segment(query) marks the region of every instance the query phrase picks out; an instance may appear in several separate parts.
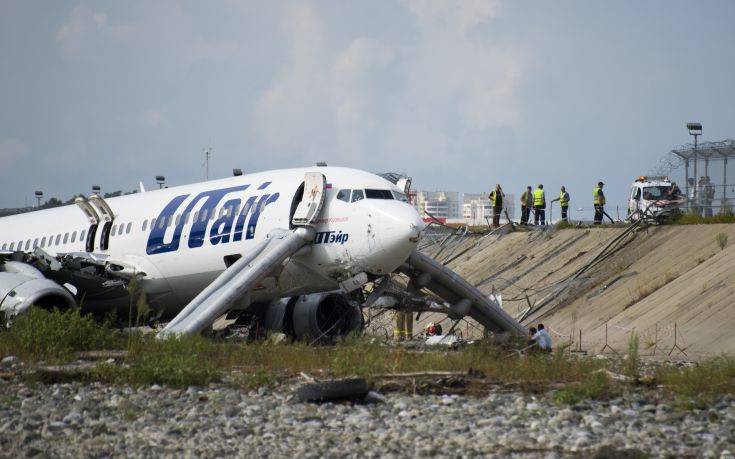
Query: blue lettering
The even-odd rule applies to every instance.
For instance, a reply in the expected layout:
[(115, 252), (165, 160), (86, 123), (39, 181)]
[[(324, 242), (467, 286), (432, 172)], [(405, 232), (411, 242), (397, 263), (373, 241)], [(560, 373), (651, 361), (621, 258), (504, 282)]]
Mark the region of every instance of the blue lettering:
[(152, 228), (147, 242), (146, 253), (149, 255), (168, 252), (178, 250), (180, 239), (180, 229), (178, 225), (171, 242), (167, 243), (163, 242), (166, 230), (168, 226), (167, 224), (162, 225), (158, 224), (162, 218), (164, 222), (173, 215), (181, 204), (189, 195), (176, 196), (172, 201), (167, 204), (157, 219), (155, 219), (156, 225), (152, 224)]
[(218, 204), (226, 194), (247, 189), (249, 185), (239, 186), (206, 192), (199, 194), (186, 208), (185, 215), (189, 214), (200, 200), (206, 198), (206, 200), (199, 210), (200, 214), (205, 213), (208, 218), (204, 219), (200, 218), (193, 222), (188, 242), (188, 247), (191, 248), (201, 247), (203, 245), (209, 220), (216, 210)]
[(230, 234), (235, 216), (235, 211), (241, 201), (240, 199), (234, 199), (226, 202), (224, 206), (225, 214), (213, 223), (210, 236), (210, 241), (214, 246), (220, 243), (226, 243), (230, 242)]
[(241, 241), (246, 218), (250, 212), (255, 202), (256, 198), (257, 197), (253, 196), (248, 198), (243, 207), (238, 217), (235, 225), (235, 229), (233, 235), (233, 241), (236, 242)]
[(272, 195), (265, 195), (260, 198), (254, 210), (251, 215), (248, 223), (246, 235), (246, 239), (253, 239), (255, 234), (256, 227), (261, 213), (267, 205), (277, 201), (279, 197), (279, 193), (275, 193)]

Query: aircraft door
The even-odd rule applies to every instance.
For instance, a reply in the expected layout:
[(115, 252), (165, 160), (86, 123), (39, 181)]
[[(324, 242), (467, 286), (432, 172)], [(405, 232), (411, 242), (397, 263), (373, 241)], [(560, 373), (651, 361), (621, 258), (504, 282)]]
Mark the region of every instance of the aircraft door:
[(87, 199), (82, 196), (75, 199), (75, 203), (83, 212), (89, 223), (85, 245), (85, 250), (88, 252), (94, 252), (94, 245), (95, 237), (99, 221), (99, 216)]
[(323, 207), (325, 198), (326, 180), (325, 176), (318, 172), (306, 172), (302, 199), (293, 214), (291, 225), (298, 226), (302, 226), (309, 225), (317, 219)]
[[(113, 223), (115, 217), (112, 210), (103, 198), (95, 194), (90, 197), (89, 201), (97, 208), (99, 215), (101, 215), (104, 222), (102, 229), (99, 236), (99, 242), (97, 246), (101, 251), (105, 251), (109, 248), (110, 234)], [(95, 248), (95, 239), (94, 235), (87, 241), (92, 243), (92, 247)]]

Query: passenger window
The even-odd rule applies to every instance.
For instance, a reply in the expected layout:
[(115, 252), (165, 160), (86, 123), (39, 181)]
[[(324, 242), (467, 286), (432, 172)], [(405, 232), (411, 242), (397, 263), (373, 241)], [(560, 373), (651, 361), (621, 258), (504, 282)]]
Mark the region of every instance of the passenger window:
[(56, 236), (56, 240), (55, 245), (59, 246), (61, 239), (61, 234), (59, 234)]
[(151, 221), (150, 228), (152, 231), (155, 227), (156, 221), (156, 218), (153, 218)]
[(76, 239), (76, 235), (77, 233), (78, 232), (74, 231), (71, 236), (71, 242), (74, 243)]
[(14, 242), (12, 242), (9, 247), (9, 250), (13, 250), (14, 246)]
[(163, 229), (166, 225), (166, 219), (165, 217), (161, 219), (159, 219), (158, 229)]
[(126, 227), (126, 234), (130, 234), (132, 228), (132, 224), (133, 223), (129, 222)]
[(46, 237), (43, 237), (41, 240), (40, 247), (43, 248), (45, 247), (46, 241)]
[(30, 239), (26, 241), (25, 249), (26, 251), (30, 249), (31, 240)]
[(143, 221), (142, 226), (142, 230), (143, 232), (146, 231), (147, 225), (147, 219)]
[(5, 242), (2, 246), (2, 249), (0, 250), (4, 250), (2, 251), (6, 250), (6, 246)]
[(366, 189), (365, 191), (365, 195), (367, 199), (376, 199), (393, 200), (393, 196), (390, 190)]
[(209, 210), (205, 209), (201, 212), (201, 222), (205, 222), (207, 219), (207, 215), (208, 211)]
[(336, 199), (341, 200), (345, 202), (349, 202), (351, 190), (349, 189), (341, 189), (338, 193)]
[(199, 217), (199, 211), (195, 211), (193, 216), (193, 220), (194, 222), (198, 221)]
[[(119, 228), (118, 235), (122, 235), (125, 229), (126, 229), (126, 225), (125, 224), (121, 224)], [(129, 226), (129, 223), (128, 224)]]
[(39, 245), (39, 240), (40, 239), (36, 238), (33, 243), (33, 247), (34, 249), (38, 247)]
[(65, 233), (64, 235), (63, 242), (65, 244), (67, 244), (69, 236), (69, 233)]
[(364, 194), (363, 190), (359, 189), (355, 189), (357, 190), (353, 190), (351, 200), (351, 202), (356, 202), (364, 199)]
[(176, 215), (175, 222), (176, 226), (178, 226), (180, 222), (181, 216), (182, 215)]
[(83, 230), (80, 233), (79, 238), (80, 242), (85, 240), (85, 232), (87, 231)]
[(113, 225), (111, 231), (111, 235), (113, 235), (114, 236), (116, 232), (117, 226), (118, 225)]

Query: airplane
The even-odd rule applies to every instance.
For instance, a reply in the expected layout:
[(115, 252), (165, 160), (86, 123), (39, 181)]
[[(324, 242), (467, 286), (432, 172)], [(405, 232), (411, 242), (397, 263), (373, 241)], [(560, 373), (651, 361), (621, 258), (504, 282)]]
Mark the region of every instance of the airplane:
[(97, 195), (77, 198), (71, 205), (0, 218), (0, 310), (8, 322), (34, 305), (46, 308), (78, 308), (98, 316), (113, 312), (124, 318), (139, 306), (135, 299), (143, 296), (152, 320), (168, 323), (158, 336), (200, 333), (210, 329), (215, 320), (221, 316), (256, 319), (270, 329), (286, 332), (300, 340), (345, 335), (362, 327), (361, 305), (355, 299), (367, 283), (378, 283), (398, 270), (408, 275), (416, 288), (428, 288), (447, 300), (441, 308), (454, 317), (470, 315), (494, 332), (525, 333), (525, 329), (494, 303), (451, 271), (415, 250), (425, 224), (407, 197), (406, 180), (394, 174), (382, 176), (356, 169), (321, 166), (267, 171), (157, 190), (105, 199)]

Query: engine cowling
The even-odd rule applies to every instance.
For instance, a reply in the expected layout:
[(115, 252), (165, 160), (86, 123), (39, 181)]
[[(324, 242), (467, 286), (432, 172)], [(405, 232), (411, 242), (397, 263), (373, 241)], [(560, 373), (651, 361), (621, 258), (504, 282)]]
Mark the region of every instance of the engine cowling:
[(360, 307), (349, 300), (341, 293), (332, 292), (314, 294), (297, 297), (293, 307), (292, 319), (294, 333), (297, 339), (305, 341), (328, 341), (335, 338), (347, 336), (351, 332), (362, 330), (363, 321)]
[(49, 309), (54, 308), (62, 309), (76, 307), (76, 301), (71, 293), (65, 288), (53, 281), (44, 277), (42, 273), (34, 267), (20, 262), (5, 262), (0, 268), (0, 309), (7, 320), (17, 315), (25, 312), (34, 305)]
[(310, 342), (321, 341), (329, 341), (346, 336), (352, 332), (361, 331), (363, 324), (362, 314), (359, 305), (351, 301), (340, 292), (325, 292), (277, 300), (269, 304), (265, 312), (264, 324), (267, 329), (284, 333), (299, 340)]

